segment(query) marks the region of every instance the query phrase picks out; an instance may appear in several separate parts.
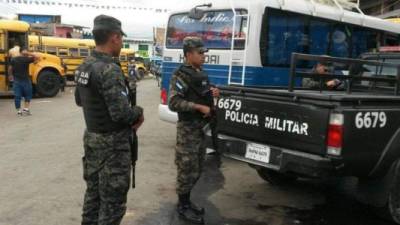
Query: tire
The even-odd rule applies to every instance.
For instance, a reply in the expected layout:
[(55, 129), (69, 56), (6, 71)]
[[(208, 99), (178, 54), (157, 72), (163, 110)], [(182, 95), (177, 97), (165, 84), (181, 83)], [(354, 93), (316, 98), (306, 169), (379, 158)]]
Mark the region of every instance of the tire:
[(141, 79), (145, 76), (145, 71), (142, 69), (138, 69), (138, 74)]
[(389, 220), (397, 224), (400, 224), (400, 170), (399, 163), (397, 163), (394, 174), (390, 182), (389, 186), (389, 190), (387, 196), (387, 203), (385, 207), (376, 208), (376, 212), (379, 217)]
[(39, 76), (38, 76), (36, 85), (35, 87), (37, 92), (40, 97), (53, 97), (57, 95), (60, 89), (61, 85), (61, 83), (60, 76), (56, 73), (52, 71), (48, 70), (43, 70), (45, 71), (40, 72)]
[(298, 177), (293, 175), (288, 174), (280, 173), (276, 171), (262, 167), (256, 169), (259, 176), (266, 181), (273, 185), (285, 185), (290, 184), (296, 181)]

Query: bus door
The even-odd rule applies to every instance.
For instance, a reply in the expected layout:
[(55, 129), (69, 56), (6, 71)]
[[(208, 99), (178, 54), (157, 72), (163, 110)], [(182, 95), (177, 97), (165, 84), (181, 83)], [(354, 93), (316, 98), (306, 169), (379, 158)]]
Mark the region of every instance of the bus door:
[(9, 83), (7, 79), (7, 75), (8, 75), (7, 71), (6, 62), (6, 56), (7, 52), (6, 47), (6, 32), (5, 34), (4, 30), (0, 30), (0, 93), (4, 92), (9, 90)]

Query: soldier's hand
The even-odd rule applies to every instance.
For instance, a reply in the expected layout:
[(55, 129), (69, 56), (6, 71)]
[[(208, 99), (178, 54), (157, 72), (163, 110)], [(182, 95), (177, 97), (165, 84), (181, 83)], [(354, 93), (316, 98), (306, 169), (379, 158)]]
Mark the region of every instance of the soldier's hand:
[(210, 89), (212, 93), (212, 96), (218, 98), (220, 95), (220, 90), (217, 88), (211, 87)]
[(132, 129), (136, 132), (143, 123), (144, 121), (144, 116), (142, 115), (138, 120), (132, 127)]
[(330, 88), (332, 88), (336, 86), (337, 84), (336, 80), (331, 80), (327, 82), (326, 81), (326, 86)]
[(195, 104), (195, 109), (205, 115), (203, 116), (206, 117), (210, 116), (211, 109), (210, 108), (210, 107), (203, 105)]

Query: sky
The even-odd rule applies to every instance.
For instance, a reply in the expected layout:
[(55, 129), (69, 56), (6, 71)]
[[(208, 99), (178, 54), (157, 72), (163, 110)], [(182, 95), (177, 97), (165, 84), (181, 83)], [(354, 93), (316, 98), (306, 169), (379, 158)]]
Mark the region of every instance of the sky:
[(190, 7), (196, 4), (201, 4), (210, 1), (200, 0), (112, 0), (24, 0), (0, 0), (0, 16), (11, 18), (18, 14), (32, 14), (61, 15), (62, 23), (84, 26), (90, 29), (93, 25), (93, 20), (96, 15), (103, 14), (113, 16), (121, 20), (123, 29), (131, 38), (152, 38), (153, 32), (153, 27), (165, 27), (167, 22), (168, 15), (173, 11), (185, 7)]

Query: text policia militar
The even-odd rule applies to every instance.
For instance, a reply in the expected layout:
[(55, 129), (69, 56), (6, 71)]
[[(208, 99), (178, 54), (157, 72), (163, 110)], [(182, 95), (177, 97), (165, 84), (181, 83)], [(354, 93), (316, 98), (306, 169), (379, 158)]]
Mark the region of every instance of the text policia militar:
[[(259, 127), (260, 125), (259, 115), (242, 111), (242, 100), (223, 98), (219, 99), (217, 104), (218, 108), (225, 111), (224, 115), (224, 119), (231, 122), (253, 126)], [(309, 132), (308, 131), (309, 127), (308, 123), (299, 121), (280, 118), (275, 117), (271, 116), (264, 116), (264, 122), (262, 123), (266, 129), (274, 130), (284, 132), (295, 134), (308, 136)]]

